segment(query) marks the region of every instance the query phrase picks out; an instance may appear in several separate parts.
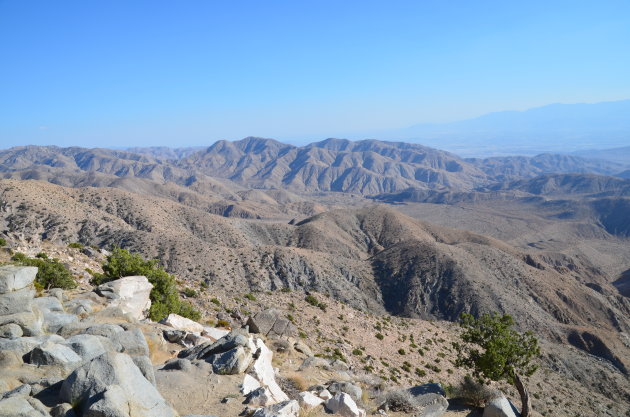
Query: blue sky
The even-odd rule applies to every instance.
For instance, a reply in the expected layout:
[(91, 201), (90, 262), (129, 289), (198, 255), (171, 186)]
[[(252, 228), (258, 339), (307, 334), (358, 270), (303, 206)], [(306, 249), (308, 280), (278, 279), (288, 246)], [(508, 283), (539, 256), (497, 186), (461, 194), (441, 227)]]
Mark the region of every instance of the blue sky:
[(273, 137), (288, 141), (317, 140), (350, 132), (403, 127), (417, 123), (458, 120), (500, 110), (523, 109), (556, 102), (595, 102), (630, 98), (630, 2), (626, 1), (350, 1), (184, 1), (140, 0), (50, 1), (0, 0), (0, 148), (29, 144), (44, 144), (123, 147), (157, 145), (173, 146), (206, 145), (220, 139), (237, 139), (250, 135)]

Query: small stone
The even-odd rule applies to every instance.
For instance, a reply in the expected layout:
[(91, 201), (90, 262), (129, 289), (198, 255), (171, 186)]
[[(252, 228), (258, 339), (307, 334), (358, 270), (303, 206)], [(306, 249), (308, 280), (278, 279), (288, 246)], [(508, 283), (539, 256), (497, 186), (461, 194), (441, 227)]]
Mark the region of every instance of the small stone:
[(4, 325), (0, 326), (0, 338), (16, 339), (23, 336), (23, 332), (22, 328), (18, 325), (14, 323), (9, 323)]

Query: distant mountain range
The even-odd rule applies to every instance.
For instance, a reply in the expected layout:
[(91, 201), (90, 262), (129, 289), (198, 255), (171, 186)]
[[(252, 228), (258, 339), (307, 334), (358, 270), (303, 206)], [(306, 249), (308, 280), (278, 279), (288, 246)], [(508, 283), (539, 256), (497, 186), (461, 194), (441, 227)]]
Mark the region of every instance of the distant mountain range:
[(362, 133), (363, 138), (367, 134), (374, 138), (403, 140), (437, 147), (466, 156), (485, 156), (518, 154), (533, 155), (545, 152), (564, 153), (582, 150), (622, 147), (630, 144), (630, 100), (587, 104), (553, 104), (521, 111), (505, 111), (487, 114), (473, 119), (446, 123), (430, 123), (418, 124), (407, 128)]
[[(159, 182), (170, 182), (184, 186), (203, 183), (206, 188), (234, 188), (229, 183), (248, 188), (267, 189), (284, 189), (300, 193), (333, 192), (347, 192), (368, 195), (397, 192), (411, 188), (420, 189), (467, 191), (494, 183), (517, 180), (550, 173), (592, 173), (604, 175), (614, 175), (628, 169), (627, 165), (606, 161), (585, 159), (577, 156), (545, 154), (532, 157), (498, 157), (482, 159), (463, 159), (451, 153), (416, 144), (372, 140), (352, 141), (341, 139), (330, 139), (299, 147), (268, 139), (250, 137), (236, 142), (220, 141), (202, 150), (186, 149), (150, 148), (134, 149), (135, 152), (101, 149), (42, 147), (33, 146), (13, 148), (0, 152), (0, 173), (6, 178), (29, 178), (44, 179), (64, 185), (74, 185), (71, 178), (77, 177), (84, 186), (89, 178), (100, 184), (104, 181), (103, 175), (119, 178), (141, 178)], [(93, 177), (76, 176), (81, 172), (93, 172)]]

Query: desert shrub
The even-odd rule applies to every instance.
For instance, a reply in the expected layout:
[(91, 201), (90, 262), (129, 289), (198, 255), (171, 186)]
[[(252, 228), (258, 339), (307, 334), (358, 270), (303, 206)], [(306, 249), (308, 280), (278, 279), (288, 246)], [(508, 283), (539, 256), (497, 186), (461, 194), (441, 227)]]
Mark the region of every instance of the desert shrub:
[(352, 354), (356, 356), (362, 356), (363, 354), (362, 350), (358, 349), (353, 349)]
[(76, 288), (77, 283), (68, 269), (60, 262), (56, 259), (49, 259), (46, 254), (40, 253), (37, 258), (29, 258), (25, 255), (21, 253), (16, 253), (11, 259), (19, 265), (38, 267), (38, 271), (36, 276), (35, 283), (36, 288), (41, 289), (59, 288), (66, 289), (71, 289)]
[(256, 297), (252, 294), (250, 293), (248, 293), (244, 295), (244, 299), (245, 298), (251, 301), (256, 301)]
[(218, 320), (216, 324), (216, 327), (229, 327), (230, 325), (229, 321), (225, 320)]
[(460, 398), (467, 404), (476, 407), (481, 407), (485, 406), (485, 403), (496, 395), (495, 391), (491, 389), (488, 385), (481, 383), (467, 374), (458, 384), (453, 387), (452, 397)]
[(183, 290), (183, 294), (187, 297), (192, 298), (196, 298), (198, 295), (197, 291), (191, 288), (186, 288)]
[(138, 254), (132, 254), (127, 249), (115, 248), (109, 256), (103, 266), (103, 274), (95, 274), (90, 282), (94, 285), (98, 285), (127, 276), (134, 276), (138, 275), (145, 276), (153, 286), (150, 295), (152, 304), (149, 313), (149, 318), (154, 321), (158, 321), (172, 313), (198, 321), (202, 315), (191, 304), (180, 299), (174, 276), (166, 272), (162, 267), (157, 264), (157, 259), (146, 260)]
[(385, 339), (384, 338), (383, 334), (379, 333), (376, 333), (375, 336), (377, 339), (381, 340)]
[(211, 302), (216, 305), (219, 306), (221, 305), (221, 303), (217, 298), (213, 298), (209, 300), (211, 301), (209, 302)]
[[(380, 408), (384, 408), (390, 411), (408, 413), (415, 413), (418, 409), (418, 405), (414, 396), (406, 390), (400, 389), (387, 392), (382, 400), (382, 404)], [(396, 382), (397, 378), (395, 376), (391, 376), (392, 381)]]
[(68, 245), (69, 248), (79, 249), (83, 249), (84, 247), (84, 245), (78, 242), (73, 242), (69, 244)]
[(3, 238), (0, 238), (0, 247), (3, 247), (7, 245), (7, 241)]
[(415, 374), (420, 377), (425, 377), (427, 372), (419, 368), (415, 368)]
[(402, 348), (401, 348), (397, 350), (398, 354), (403, 355), (407, 354), (406, 353), (404, 349)]

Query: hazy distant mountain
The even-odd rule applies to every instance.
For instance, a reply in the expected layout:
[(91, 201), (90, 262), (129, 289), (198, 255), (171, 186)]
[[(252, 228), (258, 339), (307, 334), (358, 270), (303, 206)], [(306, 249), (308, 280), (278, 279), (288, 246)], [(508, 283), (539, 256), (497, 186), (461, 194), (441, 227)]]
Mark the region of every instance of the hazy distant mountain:
[[(626, 165), (630, 167), (630, 145), (625, 147), (608, 149), (593, 149), (581, 151), (577, 151), (573, 153), (574, 155), (592, 159), (597, 159), (614, 162)], [(627, 142), (630, 143), (630, 133), (628, 136)]]
[(155, 147), (135, 147), (127, 148), (126, 151), (128, 152), (147, 155), (151, 156), (157, 159), (168, 160), (177, 160), (188, 156), (204, 148), (203, 146), (192, 147), (172, 148), (164, 146), (159, 146)]
[(630, 100), (619, 101), (590, 104), (553, 104), (522, 111), (505, 111), (487, 114), (476, 118), (448, 123), (420, 124), (396, 131), (384, 132), (377, 136), (418, 141), (463, 155), (483, 155), (536, 154), (546, 152), (570, 152), (580, 150), (620, 147), (630, 143)]

